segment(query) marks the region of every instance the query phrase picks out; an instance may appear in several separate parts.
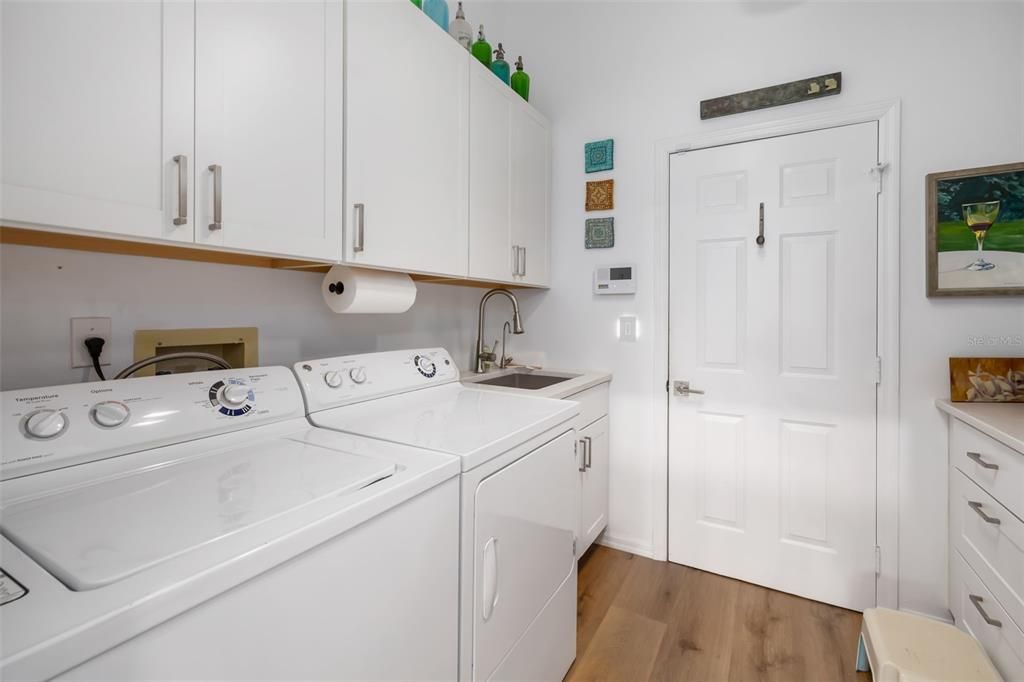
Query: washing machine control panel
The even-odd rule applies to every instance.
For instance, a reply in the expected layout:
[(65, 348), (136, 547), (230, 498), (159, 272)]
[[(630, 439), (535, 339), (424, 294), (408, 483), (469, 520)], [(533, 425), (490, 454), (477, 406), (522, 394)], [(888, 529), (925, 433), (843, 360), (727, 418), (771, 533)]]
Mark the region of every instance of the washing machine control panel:
[(449, 353), (441, 348), (383, 352), (304, 361), (295, 364), (294, 369), (304, 394), (310, 412), (392, 395), (430, 386), (459, 381), (459, 371)]
[(281, 366), (146, 377), (2, 392), (2, 452), (0, 456), (0, 478), (5, 479), (236, 430), (305, 415), (301, 392), (291, 371)]

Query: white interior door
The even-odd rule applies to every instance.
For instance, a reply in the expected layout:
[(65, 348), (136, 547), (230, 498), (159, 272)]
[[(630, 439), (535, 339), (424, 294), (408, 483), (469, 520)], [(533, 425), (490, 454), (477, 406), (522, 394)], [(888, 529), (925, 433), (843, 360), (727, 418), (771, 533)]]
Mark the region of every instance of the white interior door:
[[(676, 154), (670, 161), (670, 229), (670, 377), (704, 393), (669, 397), (669, 559), (676, 562), (856, 610), (875, 605), (876, 335), (877, 186), (871, 172), (877, 161), (877, 124), (873, 122)], [(757, 243), (762, 205), (764, 243)]]
[[(138, 2), (126, 0), (86, 2), (17, 0), (0, 2), (3, 99), (0, 144), (2, 151), (2, 219), (8, 223), (25, 223), (110, 233), (152, 239), (192, 242), (193, 238), (193, 183), (194, 7), (186, 2)], [(179, 197), (184, 195), (185, 211), (181, 211)]]
[[(206, 244), (331, 261), (340, 259), (342, 198), (342, 9), (340, 0), (276, 0), (261, 2), (236, 2), (228, 0), (198, 0), (196, 11), (196, 140), (198, 207), (197, 241)], [(215, 173), (209, 166), (219, 166), (221, 189), (218, 198)], [(221, 201), (221, 220), (216, 221), (215, 202)]]

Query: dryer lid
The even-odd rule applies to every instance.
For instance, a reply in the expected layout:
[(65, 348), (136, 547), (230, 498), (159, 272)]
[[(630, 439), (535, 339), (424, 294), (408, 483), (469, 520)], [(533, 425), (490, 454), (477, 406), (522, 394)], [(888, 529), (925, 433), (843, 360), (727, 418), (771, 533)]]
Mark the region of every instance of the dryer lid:
[[(162, 562), (239, 533), (323, 498), (344, 496), (395, 474), (397, 465), (290, 438), (276, 438), (266, 442), (236, 446), (100, 479), (15, 503), (1, 508), (0, 526), (4, 535), (72, 590), (88, 590), (116, 582)], [(253, 535), (254, 548), (267, 540)], [(196, 565), (196, 572), (208, 567)]]

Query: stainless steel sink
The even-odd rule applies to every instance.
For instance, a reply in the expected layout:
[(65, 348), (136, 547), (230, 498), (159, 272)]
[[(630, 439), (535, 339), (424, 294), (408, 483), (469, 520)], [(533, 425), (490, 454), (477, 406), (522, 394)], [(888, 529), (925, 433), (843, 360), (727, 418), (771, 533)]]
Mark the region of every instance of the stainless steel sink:
[(464, 376), (463, 381), (469, 383), (527, 390), (537, 390), (573, 379), (580, 375), (565, 374), (553, 372), (549, 373), (535, 370), (524, 370), (516, 369), (505, 371), (497, 375), (488, 377), (484, 375), (480, 378)]

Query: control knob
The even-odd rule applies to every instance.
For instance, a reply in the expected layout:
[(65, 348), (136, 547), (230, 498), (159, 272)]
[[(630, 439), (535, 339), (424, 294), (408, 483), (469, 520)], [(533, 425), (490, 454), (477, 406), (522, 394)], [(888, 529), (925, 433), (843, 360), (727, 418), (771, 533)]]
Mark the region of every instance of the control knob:
[(113, 428), (121, 425), (126, 422), (130, 414), (130, 410), (127, 405), (116, 401), (107, 401), (95, 404), (91, 412), (92, 419), (97, 425), (107, 428)]
[(342, 384), (342, 373), (338, 371), (329, 371), (325, 373), (324, 378), (325, 383), (330, 389), (339, 388)]
[(363, 384), (367, 379), (365, 367), (358, 367), (350, 369), (349, 376), (353, 383), (358, 384)]
[(245, 404), (248, 399), (250, 389), (246, 384), (228, 383), (221, 390), (219, 401), (224, 405), (231, 407), (239, 407)]
[(66, 416), (61, 411), (50, 409), (42, 409), (29, 414), (25, 421), (25, 431), (30, 437), (38, 439), (49, 439), (57, 437), (66, 430), (68, 423)]

